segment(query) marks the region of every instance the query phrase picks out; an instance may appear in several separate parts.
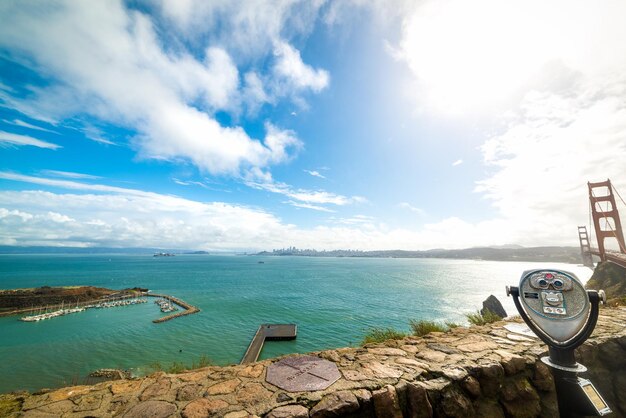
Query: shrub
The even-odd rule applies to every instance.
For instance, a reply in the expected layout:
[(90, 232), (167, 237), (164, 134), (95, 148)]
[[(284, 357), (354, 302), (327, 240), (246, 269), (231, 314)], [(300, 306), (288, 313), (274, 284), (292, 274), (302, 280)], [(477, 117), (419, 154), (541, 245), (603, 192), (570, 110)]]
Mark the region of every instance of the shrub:
[(502, 320), (503, 318), (489, 310), (485, 309), (484, 314), (483, 314), (478, 310), (474, 313), (470, 313), (466, 314), (467, 319), (470, 324), (475, 325), (484, 325), (488, 324)]
[(164, 371), (168, 373), (179, 373), (188, 370), (192, 370), (206, 367), (212, 364), (211, 360), (205, 355), (202, 355), (197, 362), (193, 361), (191, 367), (181, 362), (172, 362), (170, 366), (165, 367), (158, 361), (152, 363), (147, 367), (152, 373), (160, 371)]
[(450, 327), (446, 324), (442, 324), (438, 322), (433, 321), (419, 320), (410, 320), (409, 324), (413, 332), (413, 336), (423, 336), (431, 332), (444, 332), (448, 331)]
[(392, 328), (371, 328), (365, 336), (361, 344), (363, 345), (371, 343), (378, 343), (383, 342), (387, 340), (394, 339), (401, 339), (406, 337), (408, 335), (406, 333), (396, 330)]
[(198, 361), (198, 364), (194, 361), (192, 365), (191, 369), (197, 369), (206, 367), (212, 364), (211, 360), (206, 355), (202, 355)]
[(188, 368), (184, 363), (180, 362), (173, 362), (169, 368), (167, 370), (168, 373), (179, 373), (186, 370), (189, 370), (189, 366)]

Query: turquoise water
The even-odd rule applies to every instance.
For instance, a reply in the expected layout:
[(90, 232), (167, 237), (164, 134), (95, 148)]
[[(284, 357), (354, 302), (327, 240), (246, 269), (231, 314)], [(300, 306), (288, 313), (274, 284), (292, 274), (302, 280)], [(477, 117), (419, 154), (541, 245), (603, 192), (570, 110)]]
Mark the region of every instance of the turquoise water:
[[(260, 323), (298, 323), (298, 338), (294, 341), (266, 343), (261, 358), (358, 344), (371, 326), (390, 327), (408, 330), (408, 319), (423, 319), (464, 321), (464, 313), (477, 309), (489, 294), (497, 295), (509, 313), (515, 312), (512, 301), (504, 295), (505, 284), (516, 284), (523, 270), (549, 264), (429, 259), (379, 259), (184, 255), (173, 257), (114, 255), (77, 256), (73, 255), (2, 255), (0, 259), (0, 288), (9, 289), (41, 286), (90, 285), (117, 289), (139, 286), (178, 297), (200, 308), (200, 313), (159, 324), (150, 321), (162, 315), (154, 303), (88, 311), (35, 323), (20, 322), (17, 317), (0, 317), (0, 393), (20, 389), (32, 390), (68, 384), (98, 368), (131, 368), (136, 375), (146, 372), (150, 364), (156, 362), (167, 365), (175, 361), (189, 364), (205, 355), (218, 365), (238, 363)], [(550, 264), (573, 271), (585, 281), (592, 273), (586, 267)]]

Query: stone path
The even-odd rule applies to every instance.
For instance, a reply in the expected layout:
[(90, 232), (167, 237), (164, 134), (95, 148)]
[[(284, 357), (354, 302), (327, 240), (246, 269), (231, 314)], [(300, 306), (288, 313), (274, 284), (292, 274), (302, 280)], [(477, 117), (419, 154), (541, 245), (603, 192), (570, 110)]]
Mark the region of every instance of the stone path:
[[(19, 417), (182, 417), (186, 418), (213, 417), (242, 418), (247, 417), (294, 418), (357, 417), (423, 417), (440, 416), (463, 417), (558, 417), (551, 373), (537, 358), (547, 352), (539, 340), (512, 333), (500, 322), (488, 326), (454, 329), (447, 333), (432, 333), (422, 338), (412, 337), (359, 348), (344, 348), (310, 354), (336, 363), (342, 377), (324, 391), (290, 393), (265, 382), (266, 367), (277, 359), (245, 365), (205, 368), (178, 374), (156, 373), (145, 378), (101, 383), (93, 386), (76, 386), (35, 394), (12, 394), (0, 396), (0, 416)], [(594, 335), (579, 351), (580, 361), (591, 369), (590, 377), (616, 412), (615, 416), (626, 416), (626, 400), (618, 400), (626, 391), (626, 308), (612, 309), (603, 309)]]

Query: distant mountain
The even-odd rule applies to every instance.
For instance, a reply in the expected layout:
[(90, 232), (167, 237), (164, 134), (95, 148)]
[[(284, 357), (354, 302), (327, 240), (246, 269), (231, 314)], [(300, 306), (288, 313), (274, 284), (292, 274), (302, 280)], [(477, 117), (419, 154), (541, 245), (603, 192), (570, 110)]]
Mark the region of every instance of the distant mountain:
[(26, 247), (16, 246), (0, 246), (0, 254), (152, 254), (162, 252), (166, 253), (181, 254), (192, 250), (169, 249), (159, 248), (124, 248), (102, 247), (62, 247), (40, 246), (30, 246)]
[(274, 250), (270, 252), (265, 251), (257, 254), (261, 255), (284, 256), (338, 257), (368, 257), (391, 258), (434, 258), (502, 261), (525, 261), (546, 262), (581, 263), (580, 249), (576, 247), (558, 247), (554, 246), (543, 247), (500, 246), (502, 247), (480, 247), (456, 250), (437, 249), (422, 251), (391, 250), (369, 251), (347, 250), (320, 251), (307, 249), (303, 250), (292, 247), (286, 249)]
[[(335, 257), (367, 257), (390, 258), (435, 258), (485, 260), (498, 261), (544, 261), (549, 262), (580, 263), (580, 249), (576, 247), (524, 247), (512, 246), (486, 247), (479, 247), (455, 250), (435, 249), (422, 251), (390, 250), (367, 251), (351, 250), (318, 251), (313, 249), (299, 249), (292, 247), (257, 253), (257, 255), (284, 256)], [(204, 251), (158, 248), (124, 248), (102, 247), (59, 247), (37, 246), (26, 247), (12, 246), (0, 246), (0, 254), (138, 254), (170, 253), (175, 254), (210, 254)]]

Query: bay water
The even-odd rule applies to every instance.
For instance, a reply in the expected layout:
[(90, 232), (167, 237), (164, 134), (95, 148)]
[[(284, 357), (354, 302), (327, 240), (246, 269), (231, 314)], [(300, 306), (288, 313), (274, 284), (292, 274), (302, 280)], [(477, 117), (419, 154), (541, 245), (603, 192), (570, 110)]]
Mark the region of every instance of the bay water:
[(497, 296), (509, 314), (516, 314), (512, 300), (505, 295), (505, 285), (516, 285), (523, 271), (530, 268), (553, 267), (571, 271), (585, 282), (592, 273), (588, 268), (571, 264), (428, 259), (182, 255), (155, 258), (150, 255), (113, 255), (0, 255), (0, 288), (7, 289), (53, 286), (87, 285), (117, 289), (140, 287), (177, 297), (200, 308), (200, 313), (157, 324), (151, 321), (163, 315), (154, 303), (104, 309), (94, 309), (34, 323), (22, 322), (16, 316), (0, 317), (0, 393), (21, 389), (30, 390), (80, 383), (88, 373), (100, 368), (130, 369), (137, 375), (148, 373), (156, 362), (166, 367), (175, 362), (190, 364), (206, 355), (214, 365), (238, 364), (259, 325), (263, 323), (297, 323), (299, 332), (296, 341), (267, 342), (260, 359), (287, 354), (358, 345), (371, 327), (391, 327), (408, 332), (410, 318), (465, 323), (465, 314), (480, 308), (483, 300), (491, 294)]

